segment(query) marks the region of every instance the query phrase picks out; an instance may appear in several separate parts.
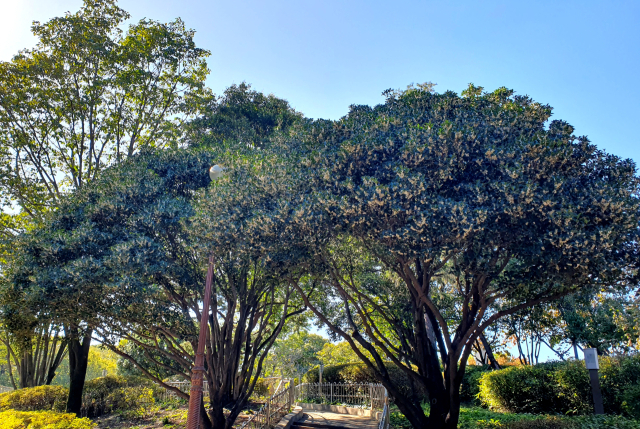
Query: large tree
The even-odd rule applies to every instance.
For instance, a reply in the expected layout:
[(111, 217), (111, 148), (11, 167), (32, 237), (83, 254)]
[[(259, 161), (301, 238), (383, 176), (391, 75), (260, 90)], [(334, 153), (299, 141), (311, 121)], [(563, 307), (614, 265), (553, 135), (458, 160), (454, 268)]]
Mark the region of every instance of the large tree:
[[(197, 345), (207, 259), (213, 263), (213, 291), (205, 360), (210, 402), (208, 414), (202, 405), (202, 419), (206, 427), (230, 428), (251, 394), (265, 358), (287, 320), (304, 310), (291, 285), (281, 279), (265, 257), (266, 251), (257, 252), (239, 239), (229, 240), (221, 224), (226, 216), (248, 216), (250, 212), (236, 211), (235, 198), (247, 200), (253, 189), (226, 182), (203, 193), (210, 181), (207, 171), (215, 156), (209, 151), (167, 150), (138, 155), (112, 169), (64, 202), (44, 226), (25, 236), (24, 261), (13, 281), (13, 288), (37, 293), (56, 317), (65, 320), (82, 320), (86, 331), (96, 332), (103, 343), (152, 379), (187, 399), (189, 395), (164, 383), (157, 368), (188, 379)], [(225, 149), (221, 148), (215, 157), (220, 163)], [(252, 158), (242, 158), (240, 162), (252, 164)], [(120, 339), (126, 339), (129, 343), (122, 348)]]
[(32, 30), (39, 41), (34, 49), (20, 51), (11, 61), (0, 63), (0, 140), (2, 147), (2, 202), (37, 218), (66, 192), (80, 188), (95, 177), (105, 167), (134, 154), (141, 146), (166, 146), (175, 142), (175, 126), (195, 112), (191, 108), (198, 104), (188, 101), (204, 93), (204, 80), (208, 71), (204, 59), (209, 53), (194, 46), (194, 30), (187, 30), (179, 19), (167, 24), (145, 19), (123, 31), (121, 27), (129, 14), (117, 6), (115, 0), (86, 1), (80, 11), (42, 23), (34, 22)]
[[(574, 137), (572, 127), (561, 121), (548, 122), (552, 108), (503, 88), (488, 93), (472, 85), (461, 96), (453, 92), (435, 93), (428, 84), (401, 91), (388, 91), (386, 103), (374, 108), (353, 105), (348, 115), (338, 122), (319, 121), (283, 145), (304, 168), (298, 169), (287, 194), (273, 197), (285, 199), (256, 211), (250, 233), (259, 236), (276, 235), (307, 271), (325, 264), (323, 282), (343, 301), (345, 328), (334, 322), (300, 285), (294, 283), (317, 316), (347, 341), (396, 398), (396, 403), (415, 427), (456, 428), (459, 414), (459, 391), (467, 360), (483, 330), (507, 315), (579, 291), (627, 281), (636, 271), (639, 184), (634, 163), (600, 151), (585, 138)], [(326, 246), (338, 247), (350, 236), (356, 248), (377, 262), (370, 265), (384, 271), (405, 290), (410, 318), (397, 319), (382, 298), (370, 299), (366, 277), (350, 277), (349, 250), (341, 256)], [(431, 410), (428, 419), (420, 406), (400, 394), (388, 375), (386, 360), (391, 360), (430, 392)], [(436, 283), (444, 274), (450, 279), (462, 302), (454, 324), (438, 304)], [(410, 329), (389, 338), (379, 326), (393, 326), (396, 320), (410, 321)], [(359, 349), (366, 349), (374, 359), (367, 358)], [(407, 349), (403, 337), (413, 341)], [(438, 353), (445, 370), (441, 373)], [(339, 263), (331, 262), (335, 254)]]
[[(16, 215), (3, 215), (3, 235), (10, 238), (27, 223), (40, 222), (47, 211), (56, 207), (61, 197), (95, 179), (101, 170), (134, 154), (141, 148), (173, 145), (179, 124), (193, 114), (194, 99), (205, 92), (203, 85), (207, 70), (204, 59), (209, 52), (195, 47), (192, 30), (186, 29), (180, 19), (166, 24), (146, 19), (121, 30), (129, 14), (117, 6), (115, 0), (85, 1), (80, 11), (42, 23), (34, 22), (32, 30), (39, 41), (34, 49), (21, 51), (10, 61), (0, 63), (0, 189), (3, 207), (10, 208)], [(71, 371), (82, 378), (89, 348), (90, 332), (82, 333), (78, 321), (65, 326), (70, 354)], [(83, 385), (72, 381), (70, 395)], [(80, 409), (70, 404), (68, 410), (76, 412)]]

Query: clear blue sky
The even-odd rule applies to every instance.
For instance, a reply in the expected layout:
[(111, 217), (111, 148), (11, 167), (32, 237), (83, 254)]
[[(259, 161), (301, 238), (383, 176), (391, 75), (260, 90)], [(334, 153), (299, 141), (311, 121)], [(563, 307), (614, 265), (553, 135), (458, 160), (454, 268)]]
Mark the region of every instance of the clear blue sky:
[[(640, 162), (640, 140), (638, 130), (640, 122), (640, 1), (572, 1), (566, 0), (544, 1), (382, 1), (288, 0), (277, 1), (239, 0), (120, 0), (120, 6), (131, 13), (134, 21), (144, 17), (165, 21), (180, 17), (196, 32), (197, 45), (211, 51), (209, 86), (219, 94), (232, 83), (249, 82), (255, 89), (287, 99), (292, 106), (309, 117), (336, 119), (346, 114), (350, 104), (377, 104), (383, 101), (380, 93), (387, 88), (403, 88), (413, 82), (435, 82), (437, 91), (452, 90), (459, 92), (470, 82), (490, 90), (505, 86), (554, 107), (554, 118), (564, 119), (575, 126), (577, 135), (586, 135), (601, 148), (620, 156)], [(0, 60), (8, 60), (20, 49), (34, 46), (36, 40), (30, 33), (31, 20), (43, 21), (80, 8), (82, 0), (0, 0)], [(553, 358), (547, 350), (543, 358)]]
[[(640, 142), (637, 126), (640, 122), (640, 1), (558, 1), (382, 1), (286, 0), (282, 1), (154, 0), (120, 0), (120, 6), (131, 13), (133, 21), (145, 17), (165, 21), (180, 17), (197, 32), (196, 44), (211, 51), (209, 85), (218, 94), (232, 83), (249, 82), (256, 89), (284, 98), (308, 117), (336, 119), (345, 114), (350, 104), (376, 104), (382, 102), (381, 92), (388, 88), (403, 88), (413, 82), (435, 81), (438, 92), (450, 89), (459, 92), (470, 82), (491, 90), (503, 85), (554, 107), (554, 118), (564, 119), (576, 127), (576, 133), (587, 136), (600, 147), (614, 154), (640, 162)], [(43, 20), (79, 9), (82, 0), (0, 0), (0, 60), (7, 60), (21, 48), (30, 47), (36, 42), (29, 32), (31, 20)]]

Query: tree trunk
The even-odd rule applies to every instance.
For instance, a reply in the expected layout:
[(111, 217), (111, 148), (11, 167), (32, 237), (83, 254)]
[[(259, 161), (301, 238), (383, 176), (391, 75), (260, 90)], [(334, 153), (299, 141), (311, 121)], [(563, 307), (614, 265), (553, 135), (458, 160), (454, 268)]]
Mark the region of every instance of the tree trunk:
[(45, 384), (50, 385), (56, 375), (56, 371), (63, 359), (66, 352), (66, 343), (67, 342), (63, 341), (60, 346), (52, 363), (49, 367), (47, 375)]
[[(462, 364), (458, 367), (456, 359), (453, 363), (455, 364), (454, 366), (450, 360), (445, 367), (444, 374), (445, 383), (448, 401), (447, 406), (447, 411), (445, 423), (441, 428), (448, 429), (457, 429), (460, 411), (460, 387), (465, 371), (466, 365)], [(453, 377), (451, 377), (451, 371), (453, 371)]]
[(224, 428), (224, 424), (222, 426), (215, 426), (215, 422), (212, 423), (210, 417), (206, 411), (204, 404), (204, 394), (200, 402), (201, 403), (200, 408), (200, 427), (203, 429), (211, 429), (216, 428), (216, 429), (220, 428), (220, 429)]
[(494, 356), (492, 349), (483, 332), (479, 336), (482, 343), (484, 349), (488, 357), (492, 367), (497, 370), (501, 369), (501, 368)]
[(89, 330), (83, 334), (81, 343), (77, 328), (70, 328), (68, 332), (69, 364), (69, 373), (70, 379), (69, 394), (66, 409), (67, 413), (74, 413), (79, 416), (81, 411), (82, 403), (82, 397), (88, 363), (88, 359), (90, 347), (92, 330)]
[(418, 429), (422, 428), (439, 429), (443, 426), (432, 425), (430, 418), (426, 417), (421, 407), (408, 401), (398, 400), (402, 396), (396, 391), (399, 397), (394, 396), (395, 388), (382, 382), (382, 383), (387, 389), (391, 396), (396, 398), (396, 404), (398, 408), (404, 415), (413, 427)]

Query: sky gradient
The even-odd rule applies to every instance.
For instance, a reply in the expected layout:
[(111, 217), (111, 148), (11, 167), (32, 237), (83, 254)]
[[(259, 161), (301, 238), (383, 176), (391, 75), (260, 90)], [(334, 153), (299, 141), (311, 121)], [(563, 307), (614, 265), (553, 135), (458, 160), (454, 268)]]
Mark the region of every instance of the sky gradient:
[[(640, 1), (463, 1), (381, 1), (290, 0), (274, 1), (240, 0), (223, 2), (216, 0), (120, 0), (120, 6), (131, 13), (133, 22), (144, 17), (166, 22), (180, 16), (189, 28), (195, 29), (197, 46), (210, 50), (208, 84), (217, 94), (233, 83), (248, 82), (256, 89), (288, 100), (293, 107), (308, 117), (336, 119), (346, 114), (350, 104), (377, 104), (383, 102), (382, 90), (404, 88), (410, 83), (435, 82), (437, 91), (453, 90), (460, 93), (470, 82), (490, 90), (505, 86), (554, 107), (553, 118), (565, 120), (575, 126), (577, 135), (586, 135), (600, 148), (619, 156), (640, 162), (640, 140), (637, 129), (640, 122), (640, 86), (638, 82), (640, 59)], [(34, 47), (36, 40), (29, 30), (33, 20), (43, 21), (80, 8), (82, 0), (0, 0), (0, 60), (7, 61), (20, 49)], [(542, 359), (554, 358), (547, 349)]]
[[(166, 22), (180, 16), (188, 27), (195, 29), (197, 46), (210, 50), (208, 84), (218, 94), (232, 83), (249, 82), (255, 89), (287, 99), (292, 106), (309, 117), (336, 119), (346, 114), (350, 104), (377, 104), (383, 101), (381, 94), (387, 88), (403, 88), (413, 82), (435, 82), (437, 91), (453, 90), (460, 93), (470, 81), (489, 90), (505, 86), (554, 107), (554, 118), (566, 120), (574, 126), (578, 135), (586, 135), (599, 147), (619, 156), (640, 162), (640, 139), (636, 130), (640, 114), (640, 86), (637, 82), (640, 63), (640, 2), (636, 1), (432, 1), (287, 1), (120, 0), (120, 6), (131, 13), (133, 22), (145, 17)], [(30, 33), (31, 20), (43, 21), (80, 8), (82, 0), (2, 0), (0, 19), (0, 60), (9, 60), (19, 49), (33, 46), (36, 40)]]

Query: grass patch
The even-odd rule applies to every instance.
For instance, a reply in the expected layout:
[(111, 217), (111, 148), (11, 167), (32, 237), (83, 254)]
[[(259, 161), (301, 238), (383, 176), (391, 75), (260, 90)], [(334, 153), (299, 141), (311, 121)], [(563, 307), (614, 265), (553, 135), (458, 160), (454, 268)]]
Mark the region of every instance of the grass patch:
[[(525, 414), (505, 413), (497, 412), (474, 406), (461, 406), (458, 429), (590, 429), (640, 429), (640, 421), (619, 416), (560, 416)], [(411, 425), (395, 405), (390, 410), (390, 429), (410, 429)], [(429, 408), (427, 404), (422, 406), (426, 413), (430, 412)]]

